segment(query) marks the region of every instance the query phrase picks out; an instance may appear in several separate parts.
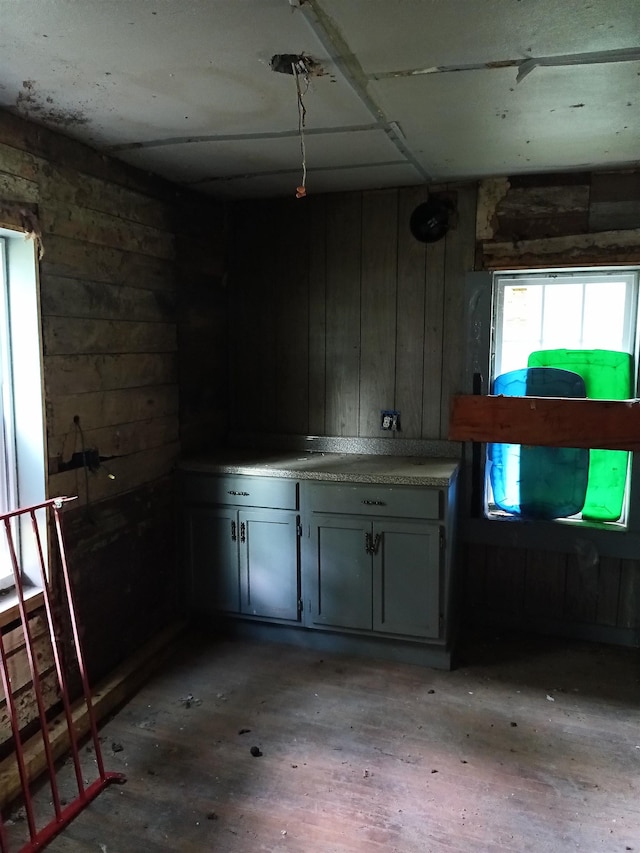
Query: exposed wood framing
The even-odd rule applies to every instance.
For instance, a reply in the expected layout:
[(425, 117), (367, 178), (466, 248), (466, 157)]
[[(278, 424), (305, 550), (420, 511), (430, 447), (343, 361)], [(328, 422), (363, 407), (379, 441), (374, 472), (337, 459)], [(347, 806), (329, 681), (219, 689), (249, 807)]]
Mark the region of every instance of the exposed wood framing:
[(575, 173), (511, 177), (507, 182), (504, 178), (480, 181), (476, 239), (477, 243), (476, 268), (490, 270), (613, 264), (640, 264), (640, 171), (625, 172)]

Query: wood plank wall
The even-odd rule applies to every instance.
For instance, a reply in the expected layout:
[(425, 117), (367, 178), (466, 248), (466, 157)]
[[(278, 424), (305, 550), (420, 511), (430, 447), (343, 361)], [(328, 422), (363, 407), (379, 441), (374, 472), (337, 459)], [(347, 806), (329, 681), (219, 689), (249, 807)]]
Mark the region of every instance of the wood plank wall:
[[(624, 264), (640, 264), (640, 170), (614, 172), (557, 174), (494, 179), (480, 182), (478, 197), (476, 268), (488, 270)], [(492, 544), (468, 543), (465, 556), (467, 617), (494, 624), (636, 644), (640, 643), (640, 561), (608, 558), (583, 552), (589, 536), (585, 530), (583, 537), (577, 536), (570, 553), (509, 547), (506, 542)], [(632, 495), (632, 502), (640, 501), (640, 496)]]
[(475, 187), (461, 186), (455, 189), (436, 188), (451, 195), (457, 210), (447, 238), (427, 246), (416, 241), (409, 231), (409, 215), (427, 196), (426, 188), (405, 188), (273, 201), (236, 204), (230, 211), (231, 348), (231, 431), (381, 437), (380, 409), (399, 409), (403, 438), (441, 439), (446, 437), (450, 394), (459, 388), (463, 369), (464, 331), (461, 324), (465, 273), (473, 267), (475, 220)]
[[(232, 431), (379, 437), (379, 409), (394, 408), (401, 410), (403, 437), (433, 439), (446, 438), (450, 395), (461, 388), (465, 344), (463, 284), (466, 271), (640, 262), (640, 171), (591, 174), (557, 174), (490, 179), (479, 183), (477, 206), (474, 186), (438, 188), (456, 195), (457, 223), (444, 240), (426, 247), (412, 239), (407, 226), (411, 212), (427, 195), (422, 187), (234, 205), (230, 211), (231, 384), (230, 422)], [(591, 565), (577, 554), (513, 548), (498, 540), (494, 545), (469, 543), (463, 554), (466, 623), (480, 621), (628, 642), (640, 635), (640, 572), (635, 561), (602, 558)]]
[[(166, 183), (96, 153), (85, 146), (0, 111), (0, 225), (18, 224), (25, 209), (39, 225), (44, 253), (40, 265), (40, 281), (48, 462), (48, 495), (79, 495), (78, 504), (64, 513), (68, 557), (75, 584), (90, 673), (97, 679), (175, 616), (181, 598), (175, 564), (175, 516), (173, 474), (180, 449), (179, 377), (198, 373), (198, 364), (178, 365), (178, 330), (193, 323), (195, 306), (188, 301), (212, 276), (220, 278), (224, 254), (223, 217), (212, 201), (206, 205)], [(207, 398), (194, 405), (188, 385), (184, 420), (190, 448), (199, 442), (199, 423), (212, 419)], [(83, 448), (96, 448), (105, 461), (97, 473), (64, 469), (64, 463)], [(209, 359), (197, 378), (213, 387), (226, 381), (227, 369)], [(196, 361), (197, 352), (185, 344), (186, 356)], [(216, 329), (224, 323), (217, 315), (209, 321)], [(218, 311), (215, 299), (205, 310)]]
[[(13, 700), (18, 723), (21, 731), (38, 721), (38, 711), (32, 684), (30, 666), (26, 648), (25, 632), (21, 624), (4, 632), (3, 641), (11, 684)], [(40, 686), (45, 707), (56, 705), (60, 698), (57, 674), (55, 669), (52, 649), (44, 608), (29, 615), (29, 628), (35, 665), (40, 676)], [(0, 754), (3, 758), (5, 752), (12, 739), (11, 717), (7, 705), (6, 699), (3, 695), (0, 699)]]

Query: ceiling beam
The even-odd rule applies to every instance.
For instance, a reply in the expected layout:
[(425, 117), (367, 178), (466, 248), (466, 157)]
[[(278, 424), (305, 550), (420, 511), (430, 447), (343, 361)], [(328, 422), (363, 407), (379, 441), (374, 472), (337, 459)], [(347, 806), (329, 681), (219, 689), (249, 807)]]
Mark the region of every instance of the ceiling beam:
[(405, 159), (417, 172), (427, 184), (432, 177), (424, 168), (407, 145), (397, 122), (390, 120), (370, 94), (368, 88), (368, 79), (359, 62), (334, 21), (321, 7), (317, 0), (308, 0), (304, 4), (299, 6), (297, 11), (303, 15), (314, 34), (326, 51), (340, 74), (372, 116), (380, 129), (384, 131), (389, 139)]

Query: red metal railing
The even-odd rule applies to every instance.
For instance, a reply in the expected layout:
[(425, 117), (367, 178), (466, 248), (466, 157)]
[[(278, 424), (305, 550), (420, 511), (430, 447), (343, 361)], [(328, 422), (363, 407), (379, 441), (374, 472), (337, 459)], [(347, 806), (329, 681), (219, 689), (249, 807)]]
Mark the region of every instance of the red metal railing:
[[(3, 634), (0, 630), (0, 673), (10, 725), (29, 839), (20, 849), (20, 853), (33, 853), (42, 849), (66, 826), (108, 785), (114, 782), (122, 783), (126, 780), (122, 773), (105, 772), (92, 697), (82, 650), (62, 532), (60, 510), (64, 503), (75, 498), (60, 497), (0, 516), (0, 525), (3, 529), (12, 568), (21, 628), (24, 632), (25, 648), (46, 763), (46, 774), (51, 793), (53, 817), (39, 828), (34, 807), (33, 782), (27, 764), (20, 722), (12, 687), (10, 670)], [(39, 584), (41, 588), (59, 693), (66, 723), (66, 734), (73, 764), (77, 794), (71, 801), (60, 797), (54, 752), (51, 742), (41, 675), (34, 647), (24, 588), (23, 571), (19, 557), (21, 550), (16, 547), (15, 527), (20, 524), (23, 539), (29, 529), (29, 518), (34, 539)], [(56, 623), (62, 618), (70, 626), (77, 667), (82, 687), (82, 698), (86, 711), (90, 739), (98, 775), (90, 784), (84, 781), (85, 769), (81, 764), (77, 727), (74, 723), (68, 685), (69, 673), (65, 671), (60, 643), (63, 626)], [(56, 595), (54, 600), (37, 515), (38, 510), (52, 520), (60, 563), (61, 583), (56, 585)], [(9, 838), (5, 824), (0, 816), (0, 853), (10, 853)]]

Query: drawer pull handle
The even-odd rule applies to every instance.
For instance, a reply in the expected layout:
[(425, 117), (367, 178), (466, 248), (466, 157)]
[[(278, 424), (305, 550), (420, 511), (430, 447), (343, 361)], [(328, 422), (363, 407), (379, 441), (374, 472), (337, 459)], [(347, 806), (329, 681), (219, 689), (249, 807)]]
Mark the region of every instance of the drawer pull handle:
[(362, 504), (367, 505), (380, 506), (384, 506), (387, 504), (383, 501), (377, 500), (370, 500), (364, 499), (366, 500), (362, 500)]
[(234, 496), (249, 496), (250, 493), (243, 491), (230, 490), (229, 489), (228, 494)]

